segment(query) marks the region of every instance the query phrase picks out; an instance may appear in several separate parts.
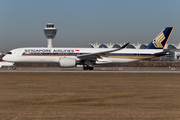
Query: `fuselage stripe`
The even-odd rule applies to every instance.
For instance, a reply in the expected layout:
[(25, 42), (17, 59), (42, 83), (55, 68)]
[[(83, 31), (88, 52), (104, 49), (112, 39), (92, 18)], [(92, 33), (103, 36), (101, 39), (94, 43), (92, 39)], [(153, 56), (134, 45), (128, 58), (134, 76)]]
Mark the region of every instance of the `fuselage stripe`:
[[(117, 58), (132, 59), (147, 59), (155, 57), (153, 54), (147, 54), (131, 53), (112, 53), (108, 54), (105, 56), (101, 56), (104, 58)], [(36, 53), (26, 54), (24, 52), (22, 56), (43, 56), (54, 57), (58, 57), (71, 56), (75, 56), (89, 54), (91, 53)]]

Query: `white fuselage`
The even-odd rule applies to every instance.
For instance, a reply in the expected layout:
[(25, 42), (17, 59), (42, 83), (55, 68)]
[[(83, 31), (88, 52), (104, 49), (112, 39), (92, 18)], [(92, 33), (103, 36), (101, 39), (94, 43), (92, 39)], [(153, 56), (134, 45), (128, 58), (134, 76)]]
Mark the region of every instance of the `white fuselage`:
[[(58, 63), (60, 58), (63, 57), (70, 57), (76, 59), (76, 61), (82, 61), (76, 56), (81, 55), (82, 55), (94, 53), (101, 52), (109, 50), (113, 50), (114, 49), (104, 48), (43, 48), (37, 47), (39, 48), (32, 47), (34, 48), (18, 48), (10, 51), (8, 55), (7, 53), (3, 58), (3, 60), (11, 62), (46, 62), (53, 63), (57, 62)], [(95, 61), (96, 64), (115, 63), (121, 63), (137, 61), (145, 59), (155, 58), (154, 53), (157, 53), (163, 51), (159, 49), (123, 49), (118, 51), (110, 53), (107, 55), (97, 59)]]

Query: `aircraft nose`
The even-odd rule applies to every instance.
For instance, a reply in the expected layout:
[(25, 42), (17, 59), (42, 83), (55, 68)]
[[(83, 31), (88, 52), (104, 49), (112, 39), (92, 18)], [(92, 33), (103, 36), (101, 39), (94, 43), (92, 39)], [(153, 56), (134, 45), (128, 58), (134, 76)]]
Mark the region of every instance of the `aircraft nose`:
[(2, 59), (2, 60), (6, 61), (7, 60), (7, 56), (5, 55)]

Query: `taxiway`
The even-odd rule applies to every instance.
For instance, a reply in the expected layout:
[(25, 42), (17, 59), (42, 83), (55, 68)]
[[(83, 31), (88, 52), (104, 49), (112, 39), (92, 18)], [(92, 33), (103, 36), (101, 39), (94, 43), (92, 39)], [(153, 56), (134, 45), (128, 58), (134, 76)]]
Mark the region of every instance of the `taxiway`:
[(122, 72), (131, 73), (180, 73), (180, 69), (179, 67), (175, 68), (167, 67), (117, 67), (119, 68), (113, 67), (115, 68), (111, 67), (97, 67), (93, 70), (84, 70), (81, 68), (67, 68), (51, 67), (44, 67), (40, 68), (34, 67), (36, 68), (28, 67), (21, 67), (23, 68), (18, 68), (15, 70), (10, 69), (12, 68), (2, 68), (1, 67), (0, 72), (115, 72), (113, 73), (117, 72), (122, 73)]

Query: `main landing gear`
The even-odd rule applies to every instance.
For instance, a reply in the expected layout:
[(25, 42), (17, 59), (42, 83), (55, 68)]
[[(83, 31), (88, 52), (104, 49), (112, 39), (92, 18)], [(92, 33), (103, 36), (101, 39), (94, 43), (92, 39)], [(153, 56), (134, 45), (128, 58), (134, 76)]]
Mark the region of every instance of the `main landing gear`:
[(84, 65), (83, 70), (93, 70), (93, 67), (92, 67), (88, 65)]

